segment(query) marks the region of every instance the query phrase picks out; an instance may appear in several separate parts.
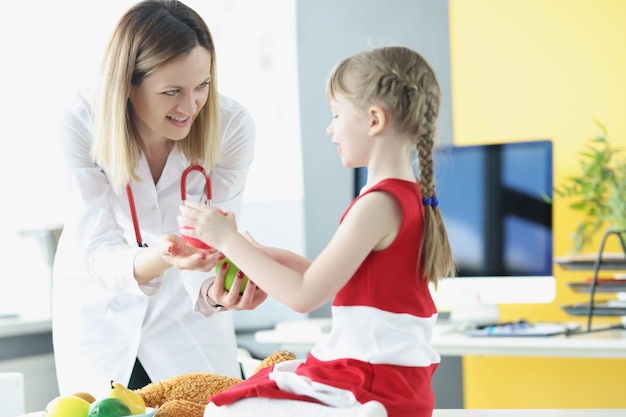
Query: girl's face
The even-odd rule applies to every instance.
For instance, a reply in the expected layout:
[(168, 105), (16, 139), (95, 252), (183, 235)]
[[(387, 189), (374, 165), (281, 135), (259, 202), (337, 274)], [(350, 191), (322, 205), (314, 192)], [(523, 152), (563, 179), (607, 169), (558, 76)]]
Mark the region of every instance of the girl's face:
[(336, 145), (344, 166), (350, 168), (366, 166), (368, 162), (372, 143), (371, 138), (368, 134), (369, 127), (365, 112), (355, 106), (342, 95), (337, 94), (329, 103), (332, 114), (331, 124), (327, 127), (327, 132), (332, 138), (332, 143)]
[(181, 140), (187, 136), (196, 117), (207, 101), (209, 89), (211, 62), (211, 55), (204, 47), (198, 46), (187, 55), (166, 64), (162, 66), (144, 78), (143, 82), (138, 86), (131, 86), (130, 90), (129, 99), (134, 110), (134, 121), (140, 137), (143, 141), (152, 143), (167, 140)]

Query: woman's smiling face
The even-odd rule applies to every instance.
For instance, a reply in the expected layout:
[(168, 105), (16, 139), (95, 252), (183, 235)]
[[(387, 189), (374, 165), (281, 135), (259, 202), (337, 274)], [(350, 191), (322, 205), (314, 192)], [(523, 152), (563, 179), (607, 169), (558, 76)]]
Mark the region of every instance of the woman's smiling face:
[(147, 142), (156, 142), (166, 140), (181, 140), (187, 136), (196, 117), (207, 101), (210, 85), (211, 55), (204, 47), (197, 46), (187, 55), (163, 65), (144, 78), (141, 84), (130, 88), (129, 99), (134, 111), (134, 121), (140, 138)]

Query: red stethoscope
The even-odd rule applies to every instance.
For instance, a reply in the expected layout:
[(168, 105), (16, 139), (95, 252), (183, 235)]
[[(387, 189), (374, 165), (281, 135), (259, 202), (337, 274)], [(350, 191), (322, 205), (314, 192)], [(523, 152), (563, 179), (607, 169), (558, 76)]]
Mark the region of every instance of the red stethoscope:
[[(205, 170), (201, 165), (193, 164), (184, 170), (182, 174), (180, 187), (181, 193), (181, 199), (184, 205), (186, 198), (186, 180), (190, 172), (194, 171), (198, 171), (205, 177), (206, 195), (206, 201), (210, 206), (212, 197), (212, 188), (210, 176), (206, 174)], [(143, 241), (140, 230), (137, 215), (133, 194), (129, 182), (126, 186), (127, 195), (137, 243), (139, 247), (147, 247), (148, 245)], [(187, 236), (181, 236), (182, 240), (187, 244), (202, 249), (208, 249), (211, 248), (201, 241)]]

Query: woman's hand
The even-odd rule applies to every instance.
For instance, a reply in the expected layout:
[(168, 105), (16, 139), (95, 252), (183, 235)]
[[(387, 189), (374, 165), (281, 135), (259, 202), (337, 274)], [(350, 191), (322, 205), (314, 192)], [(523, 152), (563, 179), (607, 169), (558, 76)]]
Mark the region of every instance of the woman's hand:
[(168, 234), (161, 237), (161, 243), (160, 245), (162, 258), (168, 263), (177, 268), (183, 270), (193, 270), (205, 272), (211, 271), (224, 256), (218, 251), (211, 249), (207, 250), (195, 248), (187, 245), (183, 242), (180, 236)]
[(230, 265), (226, 261), (217, 272), (214, 283), (209, 289), (208, 296), (218, 304), (233, 310), (253, 310), (266, 300), (267, 294), (249, 279), (242, 294), (240, 294), (241, 287), (244, 281), (244, 274), (241, 273), (237, 275), (229, 291), (224, 288), (224, 284), (226, 273)]
[[(187, 201), (180, 209), (178, 221), (181, 234), (200, 240), (207, 245), (219, 249), (229, 236), (233, 234), (238, 234), (234, 213), (225, 213), (220, 210), (204, 204)], [(249, 279), (242, 294), (239, 294), (244, 281), (243, 273), (237, 275), (230, 289), (226, 290), (224, 286), (225, 276), (229, 266), (226, 261), (217, 272), (215, 282), (209, 287), (208, 294), (209, 298), (223, 307), (234, 310), (252, 310), (266, 300), (267, 294)], [(223, 259), (225, 255), (219, 254), (219, 260)]]

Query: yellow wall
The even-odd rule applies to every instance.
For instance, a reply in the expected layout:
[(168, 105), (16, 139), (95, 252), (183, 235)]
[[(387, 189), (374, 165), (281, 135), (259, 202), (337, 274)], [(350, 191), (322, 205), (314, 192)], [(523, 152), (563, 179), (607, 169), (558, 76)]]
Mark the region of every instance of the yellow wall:
[[(449, 0), (453, 123), (455, 144), (465, 144), (550, 138), (554, 141), (554, 173), (555, 185), (578, 172), (578, 153), (589, 139), (601, 133), (593, 119), (598, 120), (607, 127), (610, 139), (615, 145), (626, 146), (626, 6), (625, 0)], [(626, 375), (626, 360), (614, 360), (523, 358), (492, 358), (468, 356), (464, 358), (464, 379), (467, 408), (610, 407), (626, 407), (626, 396), (613, 392), (619, 377)], [(569, 316), (562, 311), (561, 305), (588, 301), (587, 295), (573, 293), (566, 283), (590, 277), (591, 272), (567, 272), (556, 266), (555, 271), (557, 282), (557, 297), (554, 303), (542, 305), (506, 305), (499, 307), (503, 320), (522, 318), (537, 321), (580, 321), (584, 326), (584, 318)], [(579, 215), (557, 199), (554, 204), (554, 252), (556, 257), (565, 256), (573, 245), (569, 235), (573, 231)], [(599, 325), (614, 323), (613, 319), (593, 319)], [(595, 251), (598, 242), (594, 242), (585, 251)], [(614, 241), (607, 249), (615, 249)]]

